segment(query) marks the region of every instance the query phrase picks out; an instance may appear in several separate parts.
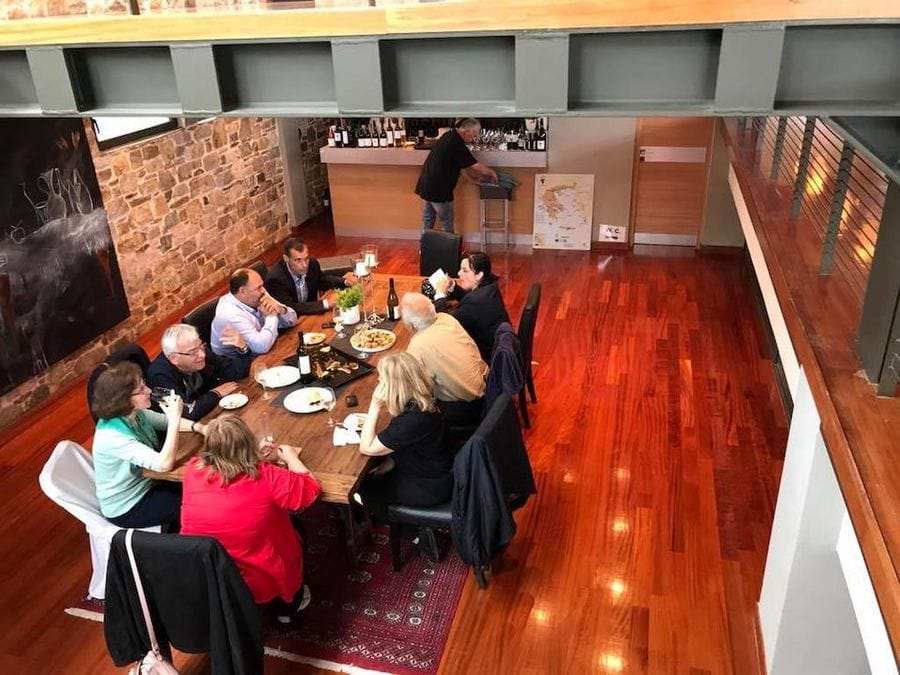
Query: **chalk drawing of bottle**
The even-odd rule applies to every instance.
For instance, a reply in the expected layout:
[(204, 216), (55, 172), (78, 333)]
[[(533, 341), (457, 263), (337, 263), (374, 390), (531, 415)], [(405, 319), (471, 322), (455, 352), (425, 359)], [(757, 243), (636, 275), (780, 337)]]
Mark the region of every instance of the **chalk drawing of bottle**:
[(46, 211), (47, 201), (36, 201), (31, 198), (26, 189), (25, 183), (20, 183), (24, 195), (31, 205), (35, 213), (36, 219), (39, 224), (42, 225), (46, 223)]
[(47, 222), (59, 219), (64, 219), (67, 215), (67, 204), (62, 194), (63, 188), (59, 168), (54, 168), (41, 174), (38, 180), (38, 184), (47, 195), (47, 204), (45, 209), (46, 219)]
[(77, 169), (72, 172), (72, 179), (68, 183), (66, 187), (69, 199), (69, 203), (73, 212), (77, 212), (83, 215), (86, 215), (93, 211), (93, 205), (92, 198), (88, 189), (80, 175)]

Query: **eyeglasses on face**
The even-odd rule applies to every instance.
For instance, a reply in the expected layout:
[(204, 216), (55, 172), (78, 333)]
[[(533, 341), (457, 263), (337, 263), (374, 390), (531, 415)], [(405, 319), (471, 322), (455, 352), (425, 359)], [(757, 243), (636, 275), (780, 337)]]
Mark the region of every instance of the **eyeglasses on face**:
[(184, 352), (177, 351), (171, 352), (174, 354), (189, 357), (195, 358), (205, 353), (206, 342), (201, 342), (198, 346), (188, 351)]
[(150, 392), (150, 388), (146, 384), (146, 383), (142, 381), (138, 390), (131, 393), (131, 396), (139, 396)]

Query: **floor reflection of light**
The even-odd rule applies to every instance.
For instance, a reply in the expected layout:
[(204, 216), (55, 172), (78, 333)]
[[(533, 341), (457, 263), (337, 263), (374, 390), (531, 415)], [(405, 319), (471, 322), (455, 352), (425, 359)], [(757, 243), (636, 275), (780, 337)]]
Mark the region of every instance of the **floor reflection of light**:
[(540, 625), (545, 626), (549, 624), (550, 615), (548, 611), (544, 609), (536, 608), (532, 610), (532, 616), (535, 622)]
[(630, 475), (629, 470), (623, 467), (615, 468), (615, 476), (617, 480), (623, 481), (628, 479)]
[(626, 589), (626, 584), (620, 579), (615, 579), (609, 583), (609, 588), (613, 596), (617, 598), (622, 596)]
[(562, 480), (565, 483), (571, 484), (576, 482), (576, 478), (574, 473), (568, 471), (563, 474)]
[(622, 518), (618, 518), (612, 523), (612, 528), (613, 532), (620, 533), (625, 533), (628, 529), (628, 523), (626, 519)]
[(600, 666), (606, 670), (606, 672), (623, 672), (625, 663), (623, 658), (620, 655), (611, 653), (603, 653), (600, 658)]

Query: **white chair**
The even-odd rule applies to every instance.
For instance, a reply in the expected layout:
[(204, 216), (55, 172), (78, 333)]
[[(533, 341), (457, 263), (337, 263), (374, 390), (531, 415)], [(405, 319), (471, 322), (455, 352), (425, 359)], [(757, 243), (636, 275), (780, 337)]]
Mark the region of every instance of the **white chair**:
[[(57, 444), (40, 473), (39, 482), (44, 493), (53, 501), (85, 524), (89, 537), (93, 570), (89, 588), (89, 596), (101, 600), (105, 598), (106, 571), (112, 537), (120, 528), (106, 520), (101, 513), (96, 493), (92, 457), (84, 448), (72, 441), (62, 441)], [(160, 532), (160, 526), (144, 529), (149, 532)]]

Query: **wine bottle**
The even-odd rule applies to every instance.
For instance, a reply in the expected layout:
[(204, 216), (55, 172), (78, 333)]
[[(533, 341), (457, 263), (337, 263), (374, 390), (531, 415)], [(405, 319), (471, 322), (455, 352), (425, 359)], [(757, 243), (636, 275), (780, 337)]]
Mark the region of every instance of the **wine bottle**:
[(300, 372), (300, 381), (304, 384), (309, 384), (315, 380), (315, 376), (312, 371), (310, 354), (305, 343), (304, 334), (302, 331), (298, 333), (298, 344), (297, 348), (298, 368)]
[(364, 124), (360, 124), (358, 134), (358, 144), (360, 148), (366, 148), (370, 147), (370, 141), (369, 134), (368, 130)]
[(339, 148), (343, 147), (343, 140), (340, 123), (336, 123), (333, 128), (334, 128), (334, 135), (335, 147)]
[(386, 143), (387, 147), (394, 147), (394, 131), (393, 124), (390, 118), (386, 118), (386, 121), (384, 125), (385, 129), (386, 137)]
[(537, 136), (537, 151), (546, 151), (546, 132), (544, 126), (543, 119), (540, 119), (539, 126)]
[(344, 147), (349, 147), (349, 130), (342, 120), (341, 124), (342, 142)]
[(385, 148), (388, 146), (387, 137), (387, 132), (384, 124), (382, 125), (381, 133), (379, 137), (379, 148)]
[(406, 138), (406, 127), (404, 118), (399, 118), (398, 121), (400, 138), (399, 141), (399, 146), (401, 147), (405, 144)]
[(399, 301), (394, 284), (394, 278), (389, 278), (389, 292), (387, 298), (387, 320), (394, 321), (400, 320)]
[(334, 125), (330, 125), (328, 129), (327, 140), (328, 147), (335, 147)]

